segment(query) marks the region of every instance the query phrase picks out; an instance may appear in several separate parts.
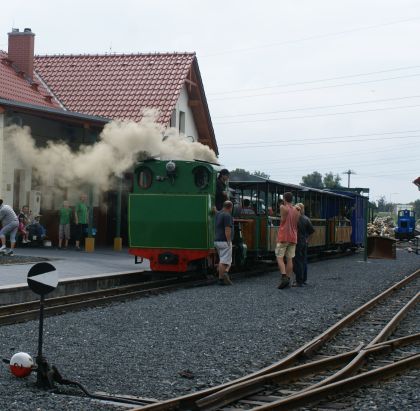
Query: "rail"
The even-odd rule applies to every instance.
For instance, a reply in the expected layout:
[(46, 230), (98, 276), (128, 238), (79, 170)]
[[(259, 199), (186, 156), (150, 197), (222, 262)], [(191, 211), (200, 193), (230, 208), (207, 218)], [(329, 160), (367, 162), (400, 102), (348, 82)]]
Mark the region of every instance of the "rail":
[[(412, 274), (394, 285), (366, 303), (329, 328), (323, 333), (278, 362), (261, 370), (228, 383), (190, 394), (138, 408), (134, 410), (186, 410), (203, 409), (208, 410), (219, 409), (240, 399), (246, 403), (248, 409), (253, 404), (261, 403), (254, 409), (290, 409), (297, 404), (302, 404), (306, 397), (311, 402), (315, 395), (330, 392), (330, 386), (352, 387), (351, 381), (355, 381), (355, 377), (347, 376), (360, 367), (361, 360), (368, 354), (391, 351), (406, 344), (419, 343), (420, 335), (408, 336), (406, 338), (383, 342), (407, 313), (418, 301), (420, 294), (416, 293), (408, 302), (369, 343), (361, 345), (355, 349), (334, 355), (302, 365), (297, 363), (306, 360), (313, 356), (342, 330), (348, 327), (360, 317), (398, 291), (417, 279), (420, 274), (420, 269)], [(262, 391), (268, 380), (278, 380), (283, 381), (287, 378), (292, 378), (302, 371), (304, 376), (316, 369), (324, 370), (327, 365), (333, 367), (344, 366), (341, 370), (327, 377), (323, 376), (321, 383), (309, 383), (309, 387), (297, 393), (291, 393), (285, 398), (280, 398), (276, 395), (263, 395), (266, 405), (261, 405), (262, 400), (254, 397), (242, 400), (246, 397)], [(392, 373), (408, 366), (416, 366), (419, 360), (416, 355), (393, 366), (385, 367), (384, 373)], [(361, 381), (381, 375), (380, 371), (374, 370), (363, 374)], [(395, 300), (399, 301), (399, 296), (395, 294)], [(350, 369), (349, 364), (356, 366)]]

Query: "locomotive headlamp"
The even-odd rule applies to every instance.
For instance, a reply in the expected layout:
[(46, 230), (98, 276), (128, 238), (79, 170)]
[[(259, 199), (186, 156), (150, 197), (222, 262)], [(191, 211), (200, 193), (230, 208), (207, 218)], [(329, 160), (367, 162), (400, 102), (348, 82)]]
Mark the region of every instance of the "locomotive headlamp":
[(166, 170), (168, 175), (174, 175), (175, 173), (176, 168), (176, 164), (172, 161), (168, 161), (170, 162), (166, 163)]

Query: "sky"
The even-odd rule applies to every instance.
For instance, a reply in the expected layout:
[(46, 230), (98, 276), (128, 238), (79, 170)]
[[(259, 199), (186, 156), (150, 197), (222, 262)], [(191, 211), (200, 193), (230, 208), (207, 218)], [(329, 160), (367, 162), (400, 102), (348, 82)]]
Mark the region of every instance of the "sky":
[(340, 174), (344, 186), (348, 185), (348, 174), (342, 174), (350, 170), (350, 187), (370, 187), (370, 200), (377, 201), (382, 195), (389, 202), (404, 203), (420, 199), (420, 192), (412, 182), (420, 173), (420, 55), (418, 45), (420, 34), (420, 2), (415, 0), (261, 0), (257, 2), (245, 0), (130, 0), (108, 1), (16, 0), (2, 5), (0, 16), (0, 49), (7, 50), (7, 34), (12, 27), (21, 28), (30, 27), (35, 34), (35, 54), (82, 54), (172, 52), (196, 52), (220, 153), (219, 159), (228, 169), (243, 168), (250, 171), (263, 171), (276, 181), (299, 184), (303, 176), (313, 172)]

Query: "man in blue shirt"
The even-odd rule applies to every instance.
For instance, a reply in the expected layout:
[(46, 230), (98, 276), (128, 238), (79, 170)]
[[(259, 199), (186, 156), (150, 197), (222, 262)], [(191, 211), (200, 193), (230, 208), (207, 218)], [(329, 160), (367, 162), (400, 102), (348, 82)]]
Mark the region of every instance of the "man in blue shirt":
[(219, 255), (218, 276), (220, 285), (233, 285), (228, 273), (232, 262), (232, 243), (234, 231), (232, 213), (233, 205), (231, 201), (228, 200), (223, 203), (223, 208), (216, 214), (215, 221), (215, 247)]

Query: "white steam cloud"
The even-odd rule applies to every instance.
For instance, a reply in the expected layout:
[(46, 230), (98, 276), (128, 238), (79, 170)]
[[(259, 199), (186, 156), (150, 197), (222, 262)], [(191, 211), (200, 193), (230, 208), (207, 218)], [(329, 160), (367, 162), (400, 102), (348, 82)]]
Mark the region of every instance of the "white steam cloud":
[(62, 142), (55, 142), (49, 141), (45, 147), (41, 148), (37, 147), (28, 127), (23, 128), (15, 126), (8, 127), (6, 135), (6, 148), (8, 153), (19, 161), (27, 168), (33, 168), (38, 179), (44, 184), (53, 176), (56, 183), (61, 187), (79, 187), (85, 184), (93, 184), (101, 190), (109, 189), (113, 175), (120, 176), (126, 171), (130, 170), (137, 161), (153, 156), (166, 160), (191, 160), (195, 159), (218, 163), (216, 155), (209, 147), (197, 142), (188, 141), (174, 129), (168, 129), (155, 122), (155, 114), (148, 113), (139, 123), (127, 121), (114, 121), (107, 124), (104, 128), (97, 143), (87, 146), (81, 146), (77, 152), (73, 151), (69, 146)]

